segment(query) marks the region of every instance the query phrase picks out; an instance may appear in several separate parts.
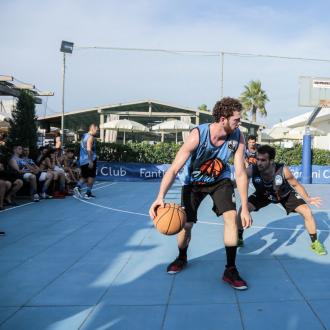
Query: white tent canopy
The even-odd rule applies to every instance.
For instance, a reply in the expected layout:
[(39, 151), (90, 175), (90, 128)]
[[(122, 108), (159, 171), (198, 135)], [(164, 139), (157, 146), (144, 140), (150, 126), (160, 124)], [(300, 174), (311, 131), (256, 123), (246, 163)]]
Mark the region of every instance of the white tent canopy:
[(248, 129), (247, 128), (243, 126), (239, 126), (240, 131), (243, 133), (248, 133)]
[[(269, 134), (273, 139), (292, 140), (302, 140), (305, 133), (306, 128), (305, 127), (301, 127), (291, 128), (283, 126), (275, 126), (265, 133)], [(313, 127), (309, 127), (310, 134), (314, 136), (318, 136), (325, 135), (325, 133), (321, 130), (317, 128)]]
[(170, 121), (166, 121), (159, 124), (154, 125), (151, 129), (154, 131), (163, 131), (169, 133), (174, 133), (180, 131), (188, 131), (195, 127), (195, 125), (178, 120), (168, 120)]
[(286, 139), (288, 134), (290, 130), (290, 128), (283, 126), (276, 126), (278, 127), (274, 127), (269, 130), (265, 130), (265, 133), (272, 137), (274, 139)]
[(123, 142), (125, 145), (126, 139), (125, 131), (126, 132), (148, 132), (149, 130), (147, 127), (137, 122), (130, 120), (126, 119), (122, 119), (120, 120), (114, 120), (103, 124), (102, 128), (105, 129), (120, 131), (124, 132), (124, 137)]
[[(303, 138), (304, 133), (305, 135), (306, 128), (304, 127), (297, 127), (291, 129), (288, 134), (288, 138), (304, 139)], [(311, 135), (314, 136), (321, 136), (326, 135), (325, 132), (317, 128), (309, 126), (311, 127), (308, 128)]]
[(176, 135), (176, 144), (177, 142), (177, 134), (178, 132), (189, 131), (195, 127), (195, 125), (191, 123), (184, 122), (179, 120), (169, 120), (152, 126), (151, 130), (163, 133), (162, 136), (162, 143), (164, 139), (164, 133), (175, 133)]

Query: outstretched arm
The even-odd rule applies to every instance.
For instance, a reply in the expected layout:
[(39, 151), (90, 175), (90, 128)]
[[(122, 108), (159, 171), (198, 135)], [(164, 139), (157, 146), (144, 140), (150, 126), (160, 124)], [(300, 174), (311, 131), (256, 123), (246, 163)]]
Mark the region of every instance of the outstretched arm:
[(179, 150), (173, 162), (170, 167), (166, 172), (161, 182), (159, 191), (158, 195), (156, 199), (152, 204), (149, 210), (149, 215), (153, 220), (156, 216), (156, 209), (160, 206), (164, 206), (164, 199), (167, 192), (171, 186), (176, 176), (187, 160), (191, 154), (197, 147), (199, 143), (199, 133), (198, 129), (193, 129), (186, 141)]
[(235, 154), (234, 161), (235, 173), (237, 188), (239, 192), (241, 201), (241, 219), (243, 228), (247, 228), (251, 226), (251, 219), (250, 214), (248, 208), (248, 177), (246, 171), (244, 160), (244, 156), (245, 144), (243, 134), (242, 136), (242, 132), (240, 138), (239, 146)]
[(317, 207), (319, 207), (320, 206), (322, 201), (320, 197), (310, 197), (305, 189), (296, 179), (290, 170), (286, 165), (283, 170), (284, 175), (287, 181), (306, 202)]

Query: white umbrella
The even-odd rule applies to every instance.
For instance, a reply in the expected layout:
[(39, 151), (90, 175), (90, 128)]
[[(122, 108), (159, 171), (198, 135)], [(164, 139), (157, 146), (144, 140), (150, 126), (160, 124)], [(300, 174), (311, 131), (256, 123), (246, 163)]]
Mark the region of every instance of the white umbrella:
[(240, 131), (243, 133), (248, 133), (248, 129), (247, 128), (243, 126), (239, 126)]
[[(189, 131), (195, 127), (195, 125), (191, 123), (184, 122), (179, 120), (169, 120), (156, 125), (152, 126), (151, 130), (154, 131), (165, 133), (175, 133), (176, 135), (176, 144), (177, 142), (177, 133), (180, 132), (185, 131)], [(163, 134), (162, 137), (162, 141), (163, 143), (164, 136)]]
[(277, 126), (272, 128), (268, 131), (266, 133), (274, 139), (286, 139), (288, 134), (290, 130), (288, 127), (282, 126)]
[[(306, 128), (304, 127), (295, 127), (297, 128), (292, 128), (288, 134), (288, 138), (295, 139), (303, 139), (303, 135), (305, 134)], [(313, 127), (309, 127), (309, 131), (312, 136), (319, 136), (326, 135), (325, 132), (317, 128)]]
[(262, 132), (261, 130), (261, 133), (260, 138), (261, 142), (270, 142), (274, 140), (277, 140), (275, 139), (269, 135), (269, 131), (268, 134), (266, 130), (266, 133), (264, 129)]
[(145, 126), (137, 122), (130, 120), (126, 119), (122, 119), (120, 120), (116, 120), (108, 122), (103, 124), (103, 128), (106, 129), (115, 130), (124, 132), (124, 137), (123, 142), (125, 145), (126, 139), (125, 132), (146, 132), (150, 130)]

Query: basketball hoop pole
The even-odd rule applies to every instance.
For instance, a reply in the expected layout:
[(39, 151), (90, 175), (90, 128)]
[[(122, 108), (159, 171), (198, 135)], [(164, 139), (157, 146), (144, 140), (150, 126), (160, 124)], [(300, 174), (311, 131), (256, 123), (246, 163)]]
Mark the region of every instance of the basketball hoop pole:
[(303, 138), (302, 162), (302, 183), (307, 184), (313, 183), (312, 182), (312, 153), (311, 142), (312, 138), (309, 126), (310, 126), (322, 108), (323, 107), (316, 107), (308, 119), (305, 128), (305, 132)]
[(312, 163), (311, 142), (311, 136), (309, 128), (309, 126), (306, 126), (306, 129), (303, 138), (302, 162), (302, 183), (306, 184), (310, 184), (311, 183)]

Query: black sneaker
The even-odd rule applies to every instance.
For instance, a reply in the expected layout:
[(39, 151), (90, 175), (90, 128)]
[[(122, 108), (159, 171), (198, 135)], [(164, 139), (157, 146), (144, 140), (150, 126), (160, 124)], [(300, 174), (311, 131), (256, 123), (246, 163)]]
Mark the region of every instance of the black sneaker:
[(168, 265), (167, 269), (167, 273), (170, 274), (175, 274), (183, 270), (187, 264), (187, 258), (181, 258), (177, 257), (172, 263)]
[(243, 238), (238, 238), (237, 241), (237, 247), (244, 247), (244, 242)]
[(0, 231), (0, 236), (5, 236), (7, 234), (3, 231)]
[(223, 276), (223, 280), (231, 285), (234, 289), (241, 290), (245, 290), (248, 288), (247, 284), (240, 276), (238, 271), (236, 267), (229, 267), (225, 269)]
[(89, 193), (85, 193), (84, 196), (85, 199), (89, 199), (94, 198), (97, 196), (93, 195), (90, 191)]

